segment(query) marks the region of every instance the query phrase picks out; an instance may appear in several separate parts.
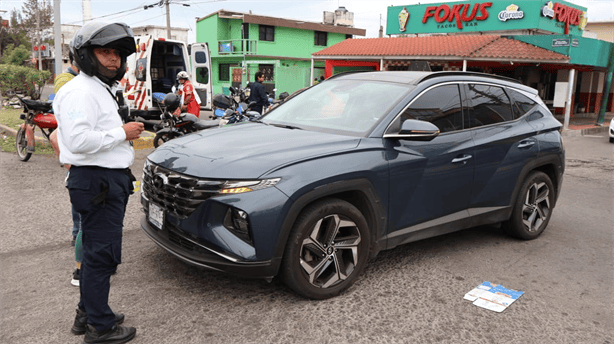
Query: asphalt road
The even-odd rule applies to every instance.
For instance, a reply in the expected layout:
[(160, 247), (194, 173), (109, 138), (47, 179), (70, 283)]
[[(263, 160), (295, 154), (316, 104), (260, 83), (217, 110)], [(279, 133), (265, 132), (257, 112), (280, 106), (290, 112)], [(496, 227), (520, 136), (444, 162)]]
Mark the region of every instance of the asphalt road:
[[(614, 146), (604, 137), (565, 137), (568, 162), (562, 193), (548, 228), (539, 239), (528, 242), (512, 239), (495, 227), (480, 227), (407, 245), (383, 252), (369, 264), (358, 282), (341, 296), (325, 301), (306, 300), (294, 294), (278, 281), (248, 280), (197, 269), (183, 264), (155, 245), (140, 229), (139, 222), (142, 216), (138, 195), (131, 196), (126, 215), (122, 263), (111, 283), (110, 303), (114, 310), (125, 313), (127, 326), (137, 326), (137, 337), (131, 343), (492, 343), (614, 343), (613, 236)], [(0, 238), (0, 343), (80, 343), (83, 337), (70, 334), (79, 290), (69, 284), (74, 264), (74, 252), (70, 244), (70, 209), (68, 195), (63, 182), (65, 173), (53, 157), (36, 155), (27, 163), (20, 162), (15, 154), (0, 152)], [(502, 314), (482, 309), (463, 299), (463, 295), (486, 280), (526, 292)], [(138, 151), (133, 171), (138, 178), (147, 151)]]

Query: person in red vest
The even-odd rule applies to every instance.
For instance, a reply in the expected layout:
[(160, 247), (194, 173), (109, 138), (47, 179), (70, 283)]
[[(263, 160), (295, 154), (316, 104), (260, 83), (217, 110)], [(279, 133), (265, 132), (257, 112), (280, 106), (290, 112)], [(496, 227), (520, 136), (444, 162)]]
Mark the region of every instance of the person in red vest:
[(177, 79), (181, 86), (178, 91), (178, 95), (182, 97), (183, 102), (182, 103), (181, 112), (187, 112), (193, 114), (199, 118), (200, 112), (200, 100), (198, 96), (195, 91), (193, 86), (189, 79), (187, 72), (182, 71), (177, 74)]

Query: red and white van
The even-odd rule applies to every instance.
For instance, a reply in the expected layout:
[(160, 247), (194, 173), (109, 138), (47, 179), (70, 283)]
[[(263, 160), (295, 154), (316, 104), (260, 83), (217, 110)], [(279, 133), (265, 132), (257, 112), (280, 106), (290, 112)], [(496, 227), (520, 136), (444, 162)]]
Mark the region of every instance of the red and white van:
[(159, 119), (161, 112), (160, 106), (154, 96), (155, 92), (161, 95), (170, 93), (172, 88), (176, 83), (176, 75), (181, 71), (187, 71), (191, 81), (201, 101), (201, 110), (212, 110), (212, 93), (210, 52), (207, 43), (195, 43), (188, 47), (184, 42), (162, 38), (155, 38), (150, 35), (136, 36), (137, 52), (128, 57), (126, 74), (120, 83), (123, 87), (126, 102), (130, 108), (131, 115), (138, 116), (148, 119)]

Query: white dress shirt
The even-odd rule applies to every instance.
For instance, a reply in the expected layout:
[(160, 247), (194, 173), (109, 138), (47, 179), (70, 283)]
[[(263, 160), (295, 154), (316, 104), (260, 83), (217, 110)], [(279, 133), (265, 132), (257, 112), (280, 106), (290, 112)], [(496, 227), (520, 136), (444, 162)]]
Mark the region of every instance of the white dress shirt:
[(113, 96), (111, 95), (112, 89), (97, 78), (82, 73), (64, 85), (58, 92), (53, 103), (54, 112), (58, 122), (58, 142), (60, 150), (60, 163), (78, 166), (98, 166), (108, 168), (127, 168), (132, 164), (134, 157), (134, 151), (126, 137), (121, 118), (117, 111), (118, 107)]

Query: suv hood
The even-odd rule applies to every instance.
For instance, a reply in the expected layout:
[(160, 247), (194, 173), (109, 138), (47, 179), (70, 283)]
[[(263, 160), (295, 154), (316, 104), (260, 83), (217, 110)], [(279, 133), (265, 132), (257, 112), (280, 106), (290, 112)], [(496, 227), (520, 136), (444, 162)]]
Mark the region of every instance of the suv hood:
[(163, 167), (192, 176), (210, 179), (254, 179), (279, 166), (292, 164), (303, 160), (332, 154), (354, 148), (359, 144), (361, 138), (295, 129), (287, 129), (259, 123), (240, 123), (231, 126), (205, 130), (169, 141), (148, 156), (150, 161)]

